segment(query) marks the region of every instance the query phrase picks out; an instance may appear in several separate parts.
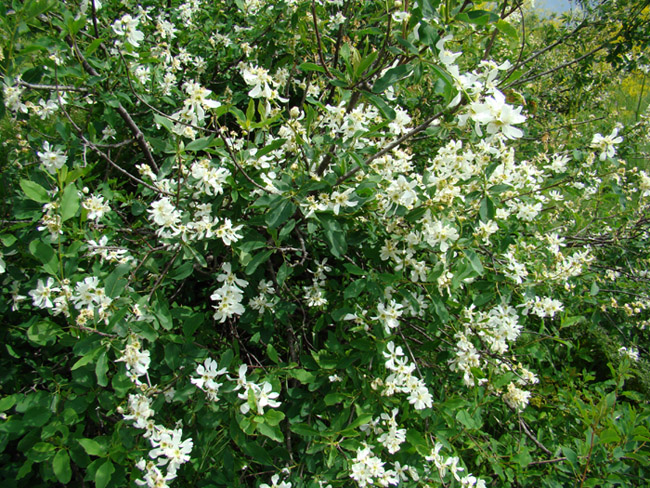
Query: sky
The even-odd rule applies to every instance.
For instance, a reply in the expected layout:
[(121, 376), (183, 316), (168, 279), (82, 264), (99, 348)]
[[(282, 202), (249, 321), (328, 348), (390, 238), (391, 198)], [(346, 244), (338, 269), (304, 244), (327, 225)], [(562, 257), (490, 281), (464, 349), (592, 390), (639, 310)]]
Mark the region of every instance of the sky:
[(536, 7), (545, 9), (549, 10), (553, 12), (563, 12), (570, 9), (571, 6), (569, 0), (537, 0), (535, 3)]

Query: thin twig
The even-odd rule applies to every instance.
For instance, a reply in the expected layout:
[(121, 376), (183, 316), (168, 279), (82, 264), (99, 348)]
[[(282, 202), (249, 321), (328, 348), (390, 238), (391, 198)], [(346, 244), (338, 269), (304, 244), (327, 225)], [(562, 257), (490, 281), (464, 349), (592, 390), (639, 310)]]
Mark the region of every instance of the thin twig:
[(524, 420), (521, 418), (519, 418), (519, 423), (522, 428), (522, 429), (527, 436), (543, 451), (548, 455), (552, 455), (551, 451), (546, 448), (530, 431)]
[[(429, 127), (430, 124), (445, 114), (445, 111), (441, 111), (430, 117), (407, 133), (402, 135), (393, 142), (381, 150), (367, 158), (362, 164), (352, 169), (338, 179), (336, 183), (338, 185), (342, 183), (354, 175), (364, 166), (366, 166), (371, 162), (387, 153), (408, 139)], [(450, 113), (453, 113), (459, 109), (462, 104), (458, 104)]]
[(311, 6), (311, 10), (317, 43), (319, 59), (321, 64), (329, 78), (334, 78), (328, 68), (325, 62), (322, 49), (322, 44), (318, 27), (316, 8), (315, 0), (312, 0)]
[(84, 87), (79, 87), (64, 85), (57, 87), (56, 85), (40, 84), (27, 83), (27, 82), (18, 79), (17, 83), (18, 85), (26, 87), (26, 88), (42, 90), (54, 91), (58, 90), (63, 91), (74, 91), (83, 93), (87, 93), (89, 90)]
[[(140, 148), (144, 154), (145, 158), (152, 167), (158, 171), (158, 167), (148, 146), (144, 135), (125, 108), (119, 103), (116, 109), (129, 128), (131, 129)], [(66, 36), (66, 40), (71, 47), (72, 47), (85, 70), (93, 76), (101, 76), (87, 61), (76, 44), (73, 38)]]

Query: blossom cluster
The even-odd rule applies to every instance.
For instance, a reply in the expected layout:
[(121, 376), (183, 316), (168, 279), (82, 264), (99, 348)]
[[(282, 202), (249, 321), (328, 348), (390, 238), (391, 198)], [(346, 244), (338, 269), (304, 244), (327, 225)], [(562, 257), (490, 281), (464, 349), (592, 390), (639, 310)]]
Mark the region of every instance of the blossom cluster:
[(424, 381), (413, 374), (416, 368), (415, 363), (410, 362), (405, 356), (401, 347), (390, 341), (387, 345), (387, 350), (382, 353), (386, 359), (385, 366), (390, 373), (383, 381), (383, 387), (382, 394), (386, 396), (391, 396), (397, 393), (403, 393), (408, 395), (407, 400), (417, 410), (421, 410), (427, 408), (431, 408), (433, 404), (433, 398)]
[(240, 315), (246, 310), (242, 304), (243, 296), (243, 289), (248, 285), (247, 281), (237, 277), (232, 271), (231, 264), (226, 262), (222, 264), (221, 268), (223, 272), (217, 276), (217, 281), (223, 283), (221, 287), (214, 291), (211, 296), (211, 300), (216, 301), (214, 318), (222, 323), (235, 315)]

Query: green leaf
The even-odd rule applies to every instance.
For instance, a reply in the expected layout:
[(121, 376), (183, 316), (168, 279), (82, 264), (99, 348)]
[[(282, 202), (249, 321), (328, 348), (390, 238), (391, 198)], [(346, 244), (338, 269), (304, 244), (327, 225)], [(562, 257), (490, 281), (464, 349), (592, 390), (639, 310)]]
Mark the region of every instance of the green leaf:
[(483, 26), (489, 23), (497, 22), (499, 20), (499, 16), (492, 12), (481, 10), (472, 10), (472, 11), (460, 13), (461, 14), (456, 15), (456, 20)]
[(511, 24), (501, 19), (496, 23), (497, 30), (498, 29), (509, 37), (514, 40), (518, 40), (519, 36), (517, 31)]
[(258, 159), (267, 154), (275, 150), (280, 148), (286, 141), (286, 139), (276, 139), (271, 143), (261, 149), (255, 153), (255, 158)]
[(360, 295), (361, 292), (365, 289), (366, 283), (366, 279), (358, 279), (347, 286), (344, 292), (344, 298), (346, 299), (355, 298)]
[(363, 58), (356, 67), (354, 73), (356, 78), (360, 78), (363, 74), (371, 65), (377, 57), (380, 51), (373, 51)]
[(347, 250), (347, 242), (345, 233), (337, 220), (328, 216), (321, 216), (320, 219), (323, 225), (325, 232), (325, 236), (333, 255), (340, 258), (344, 256)]
[(166, 129), (171, 132), (173, 128), (173, 124), (171, 120), (169, 118), (162, 116), (158, 114), (154, 114), (154, 119), (155, 123), (165, 128)]
[(273, 460), (265, 449), (255, 442), (246, 442), (241, 445), (242, 449), (254, 462), (268, 466), (274, 466)]
[(407, 431), (406, 440), (422, 455), (430, 455), (430, 450), (422, 434), (414, 429), (410, 429)]
[(60, 449), (54, 457), (52, 463), (53, 470), (55, 475), (59, 482), (63, 484), (67, 484), (71, 480), (72, 474), (69, 455), (65, 449)]
[(79, 200), (80, 202), (78, 191), (76, 187), (73, 183), (69, 183), (64, 190), (61, 200), (61, 215), (62, 221), (68, 220), (74, 216), (79, 208)]
[(59, 269), (59, 261), (57, 255), (52, 246), (38, 239), (33, 241), (29, 245), (29, 249), (32, 255), (33, 255), (43, 264), (43, 268), (48, 274), (57, 276)]
[(314, 374), (307, 371), (303, 369), (292, 369), (287, 372), (289, 376), (294, 378), (304, 384), (309, 384), (314, 381), (316, 377)]
[(96, 471), (94, 479), (96, 488), (106, 488), (110, 481), (112, 475), (115, 470), (112, 462), (108, 459)]
[(95, 373), (97, 378), (98, 385), (104, 387), (108, 385), (108, 380), (107, 376), (108, 368), (108, 359), (106, 349), (100, 355), (97, 361), (95, 369)]
[(369, 423), (372, 419), (372, 414), (362, 414), (349, 425), (348, 424), (347, 429), (355, 429), (361, 426)]
[(32, 342), (40, 346), (44, 346), (51, 342), (54, 343), (60, 331), (60, 327), (51, 322), (38, 322), (29, 327), (27, 334), (27, 338)]
[(620, 442), (621, 438), (617, 431), (613, 428), (608, 428), (601, 432), (599, 437), (601, 443), (606, 444), (612, 443), (616, 443)]
[(366, 98), (381, 111), (385, 118), (392, 121), (396, 118), (396, 113), (394, 109), (390, 107), (384, 99), (379, 96), (366, 91), (362, 92)]
[(346, 397), (345, 395), (337, 393), (330, 393), (325, 396), (324, 401), (327, 406), (331, 406), (342, 402)]
[(266, 262), (270, 257), (275, 250), (271, 249), (259, 253), (255, 255), (247, 265), (244, 272), (248, 275), (252, 275), (255, 271), (261, 264)]
[(482, 201), (479, 210), (479, 216), (482, 222), (487, 222), (492, 219), (493, 219), (496, 214), (494, 204), (491, 199), (486, 196)]
[(289, 266), (285, 261), (280, 267), (277, 273), (276, 280), (278, 284), (278, 286), (282, 286), (286, 280), (293, 272), (293, 267)]
[(298, 424), (294, 424), (290, 425), (290, 430), (295, 433), (302, 436), (320, 436), (321, 434), (320, 432), (309, 425), (305, 423), (300, 423)]
[(272, 427), (266, 423), (257, 424), (257, 429), (259, 433), (277, 442), (284, 442), (284, 436), (278, 426)]
[(30, 459), (26, 459), (25, 461), (18, 471), (16, 475), (16, 480), (19, 480), (30, 474), (32, 466), (34, 462)]
[(194, 151), (194, 152), (202, 150), (208, 147), (212, 142), (214, 138), (213, 136), (208, 136), (210, 137), (205, 137), (194, 140), (186, 145), (185, 148), (186, 151)]
[(571, 464), (575, 467), (577, 467), (578, 457), (577, 458), (577, 454), (573, 449), (564, 446), (561, 448), (564, 455)]
[(105, 39), (99, 38), (92, 41), (85, 50), (85, 56), (88, 57), (94, 53), (97, 50), (104, 40)]
[(281, 411), (273, 409), (270, 409), (265, 412), (264, 417), (265, 423), (271, 426), (277, 426), (285, 418), (285, 414)]
[(465, 256), (467, 257), (472, 268), (479, 276), (483, 275), (484, 269), (482, 265), (479, 256), (473, 251), (468, 249), (464, 251)]
[(294, 214), (296, 207), (289, 199), (284, 199), (286, 200), (282, 200), (280, 204), (272, 208), (266, 216), (265, 221), (269, 228), (273, 229), (278, 227), (284, 223)]
[(254, 120), (255, 112), (255, 103), (254, 99), (250, 98), (246, 113), (246, 120), (248, 121), (252, 121)]
[(456, 415), (455, 418), (468, 429), (473, 429), (477, 428), (476, 422), (472, 416), (465, 410), (459, 410)]
[(127, 280), (121, 278), (131, 270), (131, 265), (127, 263), (124, 263), (115, 268), (106, 278), (104, 282), (106, 295), (111, 298), (117, 298), (127, 285)]
[(71, 369), (73, 371), (86, 365), (92, 362), (93, 360), (105, 349), (101, 346), (83, 355), (80, 359), (75, 362)]
[(451, 101), (451, 100), (456, 93), (456, 90), (454, 86), (454, 81), (450, 74), (445, 70), (439, 66), (435, 65), (430, 65), (429, 68), (435, 73), (442, 84), (442, 93), (444, 97), (447, 102)]
[(78, 441), (88, 455), (94, 456), (98, 456), (103, 457), (107, 455), (107, 451), (101, 444), (96, 441), (92, 439), (86, 438), (79, 438)]
[(372, 88), (372, 93), (381, 93), (394, 84), (401, 80), (406, 78), (411, 75), (413, 68), (409, 63), (391, 68), (379, 79), (375, 83)]
[(274, 363), (279, 364), (280, 362), (277, 351), (276, 350), (271, 344), (267, 344), (267, 354), (268, 356)]
[(511, 459), (516, 462), (523, 468), (527, 467), (533, 460), (529, 453), (528, 449), (526, 447), (522, 447), (520, 452)]
[(21, 188), (27, 197), (34, 201), (41, 203), (47, 203), (51, 202), (52, 198), (48, 195), (47, 190), (40, 185), (32, 181), (24, 179), (21, 179), (19, 183)]
[(54, 452), (55, 448), (53, 444), (45, 442), (38, 442), (32, 446), (32, 447), (27, 453), (27, 457), (31, 460), (35, 462), (42, 462), (46, 460), (51, 458)]
[(316, 71), (322, 73), (326, 73), (326, 70), (321, 66), (317, 64), (309, 62), (306, 62), (299, 65), (298, 68), (306, 72), (312, 71)]
[(4, 412), (8, 410), (14, 406), (16, 402), (16, 396), (12, 395), (4, 397), (0, 400), (0, 412)]

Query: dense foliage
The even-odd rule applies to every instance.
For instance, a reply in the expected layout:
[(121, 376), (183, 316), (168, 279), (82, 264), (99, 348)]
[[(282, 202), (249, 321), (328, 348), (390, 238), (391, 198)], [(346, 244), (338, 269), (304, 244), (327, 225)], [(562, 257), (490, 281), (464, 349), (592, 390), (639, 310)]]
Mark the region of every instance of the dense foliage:
[(317, 488), (381, 486), (509, 487), (642, 486), (650, 473), (650, 370), (648, 360), (650, 171), (647, 167), (650, 120), (646, 82), (650, 13), (647, 1), (587, 2), (564, 17), (540, 18), (531, 6), (508, 0), (486, 3), (426, 0), (212, 1), (16, 0), (0, 7), (2, 97), (0, 307), (3, 318), (0, 364), (0, 470), (7, 486), (94, 486)]

